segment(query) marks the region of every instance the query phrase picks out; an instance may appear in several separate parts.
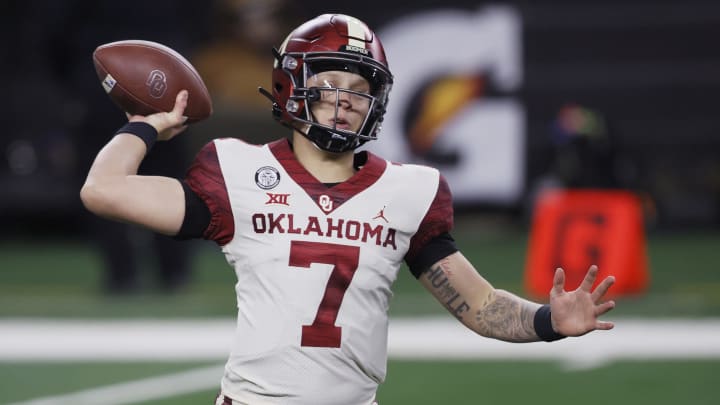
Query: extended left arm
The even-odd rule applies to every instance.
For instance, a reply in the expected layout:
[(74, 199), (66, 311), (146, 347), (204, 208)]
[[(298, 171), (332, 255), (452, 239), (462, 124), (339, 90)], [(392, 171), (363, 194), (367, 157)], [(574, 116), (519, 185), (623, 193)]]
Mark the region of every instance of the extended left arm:
[[(420, 281), (442, 305), (466, 326), (480, 335), (510, 342), (529, 342), (541, 340), (535, 328), (536, 314), (541, 305), (521, 298), (507, 291), (496, 289), (476, 271), (472, 264), (459, 252), (455, 252), (426, 269), (419, 277)], [(609, 276), (592, 292), (591, 288), (597, 274), (597, 268), (592, 265), (582, 284), (577, 290), (570, 292), (564, 291), (564, 274), (561, 268), (557, 270), (550, 298), (552, 325), (551, 330), (565, 336), (579, 336), (596, 329), (610, 329), (613, 325), (608, 322), (601, 322), (597, 318), (614, 307), (614, 302), (599, 303), (607, 290), (615, 280)]]

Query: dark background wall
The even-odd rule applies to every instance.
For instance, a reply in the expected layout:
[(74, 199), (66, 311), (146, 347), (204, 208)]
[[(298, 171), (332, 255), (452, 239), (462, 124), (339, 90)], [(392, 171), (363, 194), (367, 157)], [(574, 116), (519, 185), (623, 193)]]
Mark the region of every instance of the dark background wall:
[[(530, 184), (553, 165), (554, 149), (549, 134), (559, 109), (569, 103), (582, 105), (605, 116), (618, 158), (618, 166), (612, 169), (622, 185), (649, 193), (650, 215), (661, 227), (717, 227), (720, 223), (720, 103), (716, 100), (720, 85), (720, 47), (715, 42), (720, 36), (720, 3), (709, 1), (510, 1), (500, 3), (515, 6), (523, 19), (523, 44), (524, 82), (519, 94), (527, 109), (527, 177)], [(474, 1), (415, 1), (411, 9), (372, 0), (344, 4), (341, 10), (381, 27), (408, 13), (424, 10), (453, 8), (475, 10), (487, 3)], [(331, 2), (315, 2), (314, 13), (333, 8)]]
[[(603, 117), (612, 142), (613, 158), (592, 162), (598, 151), (576, 151), (590, 169), (614, 178), (619, 186), (639, 191), (646, 196), (646, 209), (652, 224), (664, 229), (720, 227), (720, 124), (718, 96), (720, 64), (720, 2), (691, 0), (668, 2), (648, 1), (618, 2), (582, 1), (510, 1), (501, 3), (515, 7), (522, 18), (524, 81), (517, 94), (527, 111), (526, 184), (528, 196), (534, 183), (549, 171), (558, 170), (572, 183), (573, 168), (558, 169), (558, 149), (551, 135), (562, 107), (576, 104)], [(3, 79), (0, 118), (0, 220), (4, 229), (15, 231), (53, 227), (67, 231), (83, 216), (77, 193), (91, 158), (124, 117), (109, 103), (95, 79), (90, 57), (95, 45), (131, 37), (160, 41), (192, 56), (226, 32), (219, 29), (230, 17), (217, 4), (200, 2), (146, 1), (105, 2), (75, 0), (62, 2), (10, 1), (0, 4), (0, 69)], [(358, 2), (307, 1), (300, 5), (280, 5), (285, 23), (292, 24), (324, 12), (342, 12), (363, 19), (378, 30), (403, 16), (429, 9), (475, 10), (485, 2), (458, 1), (414, 1), (411, 7), (395, 2), (369, 0)], [(490, 207), (478, 205), (464, 208), (523, 220), (523, 207)], [(218, 129), (244, 123), (227, 117), (244, 115), (241, 110), (219, 107)], [(194, 152), (193, 146), (179, 145), (176, 162), (181, 167)]]

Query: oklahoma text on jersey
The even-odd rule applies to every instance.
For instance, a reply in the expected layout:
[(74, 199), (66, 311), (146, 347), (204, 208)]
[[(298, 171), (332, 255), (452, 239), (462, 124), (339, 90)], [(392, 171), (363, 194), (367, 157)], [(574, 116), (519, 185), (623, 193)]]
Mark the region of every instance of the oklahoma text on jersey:
[(252, 217), (253, 232), (261, 234), (267, 233), (315, 235), (325, 237), (351, 240), (355, 241), (359, 240), (365, 243), (373, 243), (378, 246), (387, 247), (398, 250), (395, 242), (396, 230), (382, 225), (375, 225), (365, 222), (328, 217), (322, 220), (315, 216), (297, 217), (293, 214), (255, 213)]

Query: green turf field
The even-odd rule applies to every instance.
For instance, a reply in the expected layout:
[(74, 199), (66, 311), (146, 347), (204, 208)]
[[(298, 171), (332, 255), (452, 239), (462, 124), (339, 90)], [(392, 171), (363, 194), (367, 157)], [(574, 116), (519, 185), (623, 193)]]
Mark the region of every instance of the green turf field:
[[(380, 404), (402, 404), (425, 405), (449, 404), (460, 405), (483, 404), (540, 404), (569, 405), (642, 404), (665, 405), (716, 405), (720, 389), (717, 384), (720, 361), (624, 362), (601, 368), (582, 371), (565, 371), (555, 363), (539, 362), (452, 362), (390, 361), (387, 382), (380, 390), (378, 396)], [(157, 375), (197, 367), (205, 364), (150, 364), (146, 363), (96, 364), (0, 364), (0, 388), (2, 403), (25, 400), (32, 396), (38, 397)], [(211, 404), (217, 390), (205, 390), (189, 394), (136, 403), (151, 405), (172, 405)]]
[[(442, 362), (394, 360), (389, 363), (388, 380), (379, 393), (380, 404), (607, 404), (716, 404), (719, 393), (720, 362), (716, 356), (706, 361), (623, 361), (592, 369), (568, 371), (556, 362), (524, 361), (501, 362), (493, 361)], [(146, 292), (127, 297), (107, 297), (100, 291), (101, 263), (91, 244), (75, 239), (61, 241), (24, 238), (0, 241), (0, 319), (27, 318), (123, 318), (146, 317), (172, 318), (199, 317), (234, 317), (235, 306), (232, 271), (212, 243), (195, 242), (194, 283), (185, 290), (171, 295), (156, 293), (148, 276)], [(619, 299), (617, 310), (608, 317), (720, 317), (720, 232), (697, 232), (690, 234), (649, 234), (649, 249), (652, 283), (647, 293), (641, 297)], [(78, 363), (0, 362), (0, 404), (84, 390), (202, 367), (208, 363)], [(526, 239), (524, 230), (501, 231), (479, 222), (459, 220), (456, 236), (463, 251), (486, 277), (497, 286), (522, 294), (522, 273), (525, 259)], [(391, 316), (438, 315), (445, 313), (407, 272), (402, 272), (397, 282)], [(135, 403), (154, 404), (211, 404), (215, 388), (168, 398)]]

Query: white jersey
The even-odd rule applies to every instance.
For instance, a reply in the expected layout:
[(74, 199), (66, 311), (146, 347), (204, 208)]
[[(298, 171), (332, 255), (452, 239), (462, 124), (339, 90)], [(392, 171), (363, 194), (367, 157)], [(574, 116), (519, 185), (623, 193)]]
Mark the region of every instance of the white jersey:
[(452, 225), (452, 210), (446, 184), (437, 171), (423, 166), (394, 164), (364, 152), (355, 156), (367, 159), (353, 177), (332, 187), (320, 183), (297, 162), (286, 139), (261, 146), (250, 145), (236, 139), (220, 139), (205, 146), (188, 174), (188, 184), (207, 202), (213, 218), (205, 236), (218, 242), (237, 275), (236, 289), (238, 310), (237, 331), (222, 383), (222, 392), (242, 404), (372, 404), (378, 384), (386, 377), (388, 312), (392, 285), (402, 263), (429, 239), (449, 230)]

